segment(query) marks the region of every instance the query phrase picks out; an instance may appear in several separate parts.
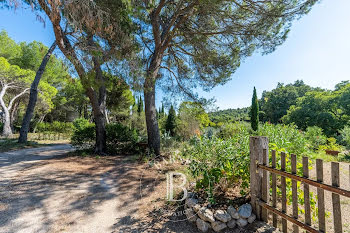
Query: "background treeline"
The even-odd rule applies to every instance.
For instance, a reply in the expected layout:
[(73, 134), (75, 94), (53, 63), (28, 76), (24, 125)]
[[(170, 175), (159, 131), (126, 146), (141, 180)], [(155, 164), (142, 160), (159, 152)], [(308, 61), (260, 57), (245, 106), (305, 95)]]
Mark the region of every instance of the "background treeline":
[[(345, 126), (349, 125), (350, 115), (350, 81), (344, 81), (336, 85), (334, 90), (328, 90), (317, 87), (312, 87), (306, 84), (302, 80), (298, 80), (293, 83), (287, 85), (280, 83), (272, 91), (263, 91), (261, 98), (259, 100), (259, 118), (261, 122), (267, 122), (275, 124), (281, 123), (290, 124), (295, 124), (300, 129), (304, 131), (311, 126), (316, 126), (321, 128), (328, 137), (334, 137), (338, 136)], [(209, 113), (210, 120), (218, 125), (226, 123), (240, 121), (250, 121), (250, 107), (245, 108), (222, 110)]]
[(229, 109), (221, 110), (213, 112), (210, 112), (209, 115), (211, 121), (217, 124), (225, 122), (245, 121), (249, 121), (250, 120), (249, 116), (249, 112), (250, 108), (248, 107), (244, 107), (246, 108)]

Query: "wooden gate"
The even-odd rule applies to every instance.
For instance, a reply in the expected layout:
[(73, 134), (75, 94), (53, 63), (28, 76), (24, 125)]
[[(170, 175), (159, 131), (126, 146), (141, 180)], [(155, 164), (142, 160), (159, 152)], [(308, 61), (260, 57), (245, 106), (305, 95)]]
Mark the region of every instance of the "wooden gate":
[[(340, 195), (350, 198), (350, 191), (339, 188), (340, 183), (339, 174), (339, 163), (335, 162), (331, 164), (332, 185), (325, 184), (323, 181), (323, 160), (319, 159), (316, 160), (316, 167), (317, 179), (316, 181), (309, 178), (309, 157), (302, 157), (303, 176), (297, 176), (297, 156), (293, 154), (289, 155), (291, 168), (289, 173), (286, 170), (286, 153), (277, 154), (276, 151), (271, 150), (271, 159), (269, 156), (268, 137), (250, 137), (250, 157), (251, 158), (250, 169), (251, 203), (253, 210), (256, 214), (258, 219), (268, 222), (268, 212), (272, 212), (272, 222), (274, 227), (277, 227), (278, 216), (282, 217), (282, 230), (284, 233), (288, 232), (287, 221), (293, 223), (293, 232), (299, 232), (299, 228), (312, 232), (326, 232), (325, 205), (324, 191), (328, 191), (332, 192), (332, 200), (326, 200), (332, 201), (334, 232), (339, 233), (343, 232), (342, 227), (342, 223)], [(310, 185), (316, 187), (318, 199), (317, 203), (318, 211), (318, 230), (311, 226), (310, 190), (309, 189)], [(299, 219), (298, 199), (298, 191), (297, 182), (301, 182), (303, 186), (304, 196), (304, 213), (305, 211), (304, 222)], [(293, 216), (287, 214), (287, 190), (286, 177), (292, 180), (292, 208)], [(277, 180), (280, 184), (281, 196), (281, 208), (277, 208)], [(280, 169), (276, 169), (276, 157), (280, 155)]]

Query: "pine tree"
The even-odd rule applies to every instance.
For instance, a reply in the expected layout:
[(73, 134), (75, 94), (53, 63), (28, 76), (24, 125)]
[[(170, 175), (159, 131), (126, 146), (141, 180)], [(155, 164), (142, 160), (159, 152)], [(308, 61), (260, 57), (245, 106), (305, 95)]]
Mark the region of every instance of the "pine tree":
[(254, 87), (253, 95), (252, 99), (251, 114), (251, 126), (254, 131), (256, 131), (258, 130), (259, 120), (259, 107), (258, 100), (256, 92), (256, 88)]
[(175, 136), (176, 122), (176, 113), (172, 105), (171, 108), (170, 107), (169, 112), (165, 127), (166, 128), (166, 132), (169, 132), (171, 136)]

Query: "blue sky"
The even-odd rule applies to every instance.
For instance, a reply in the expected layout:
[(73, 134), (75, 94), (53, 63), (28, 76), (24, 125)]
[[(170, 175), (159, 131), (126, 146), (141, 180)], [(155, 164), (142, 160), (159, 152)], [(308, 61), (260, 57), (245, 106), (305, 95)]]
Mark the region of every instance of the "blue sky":
[[(253, 87), (256, 86), (259, 97), (263, 90), (270, 90), (277, 86), (277, 82), (288, 83), (293, 82), (298, 79), (303, 79), (308, 85), (332, 89), (335, 85), (341, 81), (350, 79), (350, 61), (349, 57), (350, 53), (350, 13), (349, 15), (350, 4), (350, 0), (323, 0), (313, 8), (310, 13), (294, 23), (291, 31), (286, 42), (273, 53), (268, 55), (263, 56), (256, 54), (246, 60), (232, 77), (232, 80), (223, 86), (219, 86), (208, 93), (201, 92), (201, 96), (217, 98), (216, 105), (221, 109), (244, 107), (250, 105)], [(31, 41), (35, 40), (40, 41), (48, 46), (53, 42), (54, 38), (50, 22), (46, 19), (46, 26), (37, 20), (35, 14), (30, 10), (17, 9), (16, 11), (0, 10), (0, 30), (5, 29), (11, 37), (18, 41)], [(161, 95), (158, 95), (157, 103), (161, 102)]]

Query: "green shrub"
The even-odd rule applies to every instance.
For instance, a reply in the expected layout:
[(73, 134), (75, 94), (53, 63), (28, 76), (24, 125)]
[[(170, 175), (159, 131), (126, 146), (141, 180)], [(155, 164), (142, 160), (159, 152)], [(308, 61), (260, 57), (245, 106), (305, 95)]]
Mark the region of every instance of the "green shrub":
[[(241, 194), (243, 195), (248, 191), (249, 183), (249, 166), (250, 162), (249, 151), (249, 137), (252, 133), (248, 124), (242, 123), (231, 123), (222, 126), (219, 135), (220, 138), (212, 137), (213, 138), (206, 137), (198, 138), (190, 140), (188, 145), (183, 152), (183, 156), (189, 158), (191, 161), (189, 168), (193, 177), (197, 179), (196, 184), (198, 189), (205, 190), (210, 198), (215, 199), (215, 190), (219, 188), (222, 183), (241, 186)], [(309, 151), (307, 141), (303, 133), (294, 126), (278, 125), (267, 124), (260, 125), (258, 133), (260, 135), (269, 137), (270, 145), (270, 149), (274, 149), (279, 152), (283, 151), (287, 153), (293, 153), (300, 155)], [(298, 168), (301, 168), (300, 163)]]
[(107, 147), (109, 152), (114, 153), (133, 151), (138, 140), (138, 135), (135, 129), (130, 129), (129, 127), (122, 125), (118, 123), (112, 123), (114, 124), (109, 124), (106, 126), (107, 140)]
[(84, 118), (77, 118), (73, 123), (74, 128), (77, 130), (81, 130), (87, 127), (92, 126), (95, 124), (88, 122), (90, 121)]
[[(109, 153), (115, 153), (132, 151), (137, 148), (135, 145), (138, 141), (139, 138), (136, 130), (130, 129), (126, 126), (122, 125), (118, 123), (111, 124), (106, 124), (106, 139), (107, 149)], [(95, 125), (87, 122), (87, 123), (82, 120), (77, 121), (79, 122), (75, 122), (76, 128), (72, 137), (71, 140), (72, 145), (80, 149), (91, 149), (95, 144), (96, 133), (95, 132)]]
[[(249, 145), (249, 137), (253, 133), (250, 128), (243, 124), (236, 123), (223, 126), (225, 131), (221, 130), (221, 138), (212, 137), (211, 139), (207, 137), (197, 138), (192, 138), (181, 154), (186, 158), (190, 159), (189, 171), (196, 180), (196, 188), (200, 191), (205, 191), (211, 202), (215, 202), (217, 195), (221, 195), (224, 191), (223, 186), (234, 187), (239, 186), (241, 190), (241, 195), (245, 195), (249, 190), (249, 180), (250, 176), (249, 171), (250, 164)], [(280, 152), (287, 152), (286, 166), (289, 173), (291, 166), (290, 153), (294, 153), (300, 157), (302, 154), (306, 154), (310, 151), (308, 141), (305, 137), (304, 133), (300, 131), (293, 125), (274, 125), (266, 123), (260, 126), (257, 134), (269, 137), (270, 146), (270, 150), (274, 149), (278, 152), (277, 161), (277, 167), (280, 168)], [(313, 219), (317, 217), (316, 199), (314, 194), (310, 191), (310, 201), (313, 214)], [(292, 182), (287, 178), (287, 197), (290, 202), (292, 198)], [(298, 158), (297, 167), (297, 173), (302, 176), (302, 165)], [(301, 190), (298, 195), (298, 201), (301, 206), (304, 201), (303, 194)], [(281, 195), (281, 190), (278, 189), (278, 194)]]
[(76, 128), (71, 139), (71, 144), (75, 147), (79, 149), (88, 149), (94, 146), (95, 142), (96, 133), (95, 132), (95, 125), (93, 124), (89, 124), (82, 127)]
[(350, 148), (350, 126), (345, 126), (340, 132), (341, 140), (344, 145), (348, 148)]
[(309, 147), (314, 150), (318, 149), (321, 145), (325, 145), (327, 142), (327, 138), (323, 133), (323, 129), (319, 127), (315, 126), (311, 127), (308, 127), (305, 133), (305, 137), (308, 141), (309, 143)]
[(336, 139), (332, 137), (331, 137), (327, 139), (327, 144), (325, 145), (321, 145), (318, 150), (322, 152), (326, 151), (324, 150), (342, 151), (343, 149), (343, 147), (342, 146), (337, 144), (336, 141)]
[(243, 195), (247, 193), (249, 185), (249, 166), (250, 162), (249, 153), (249, 135), (246, 133), (241, 133), (233, 135), (230, 139), (224, 140), (214, 137), (211, 139), (205, 137), (195, 140), (191, 140), (192, 144), (183, 150), (183, 156), (189, 158), (191, 161), (189, 169), (192, 175), (196, 180), (196, 187), (207, 192), (210, 201), (215, 202), (215, 194), (218, 189), (223, 188), (221, 184), (240, 185), (241, 187), (241, 194)]
[(269, 138), (270, 148), (279, 151), (283, 151), (287, 153), (293, 153), (299, 156), (306, 154), (310, 151), (308, 142), (304, 135), (302, 131), (298, 130), (295, 125), (285, 125), (279, 124), (275, 125), (266, 123), (259, 128), (259, 136), (266, 136)]

